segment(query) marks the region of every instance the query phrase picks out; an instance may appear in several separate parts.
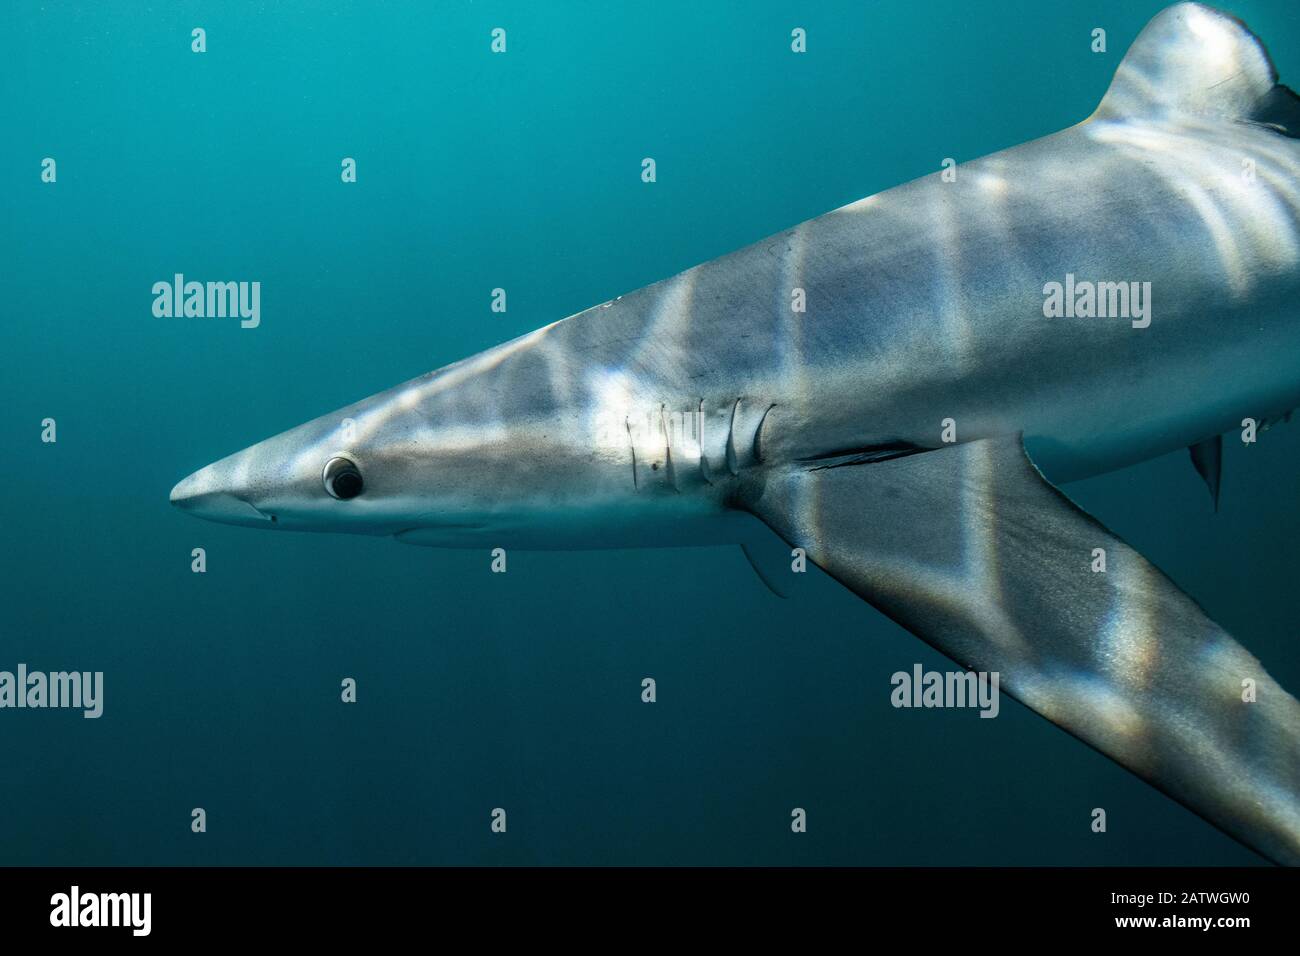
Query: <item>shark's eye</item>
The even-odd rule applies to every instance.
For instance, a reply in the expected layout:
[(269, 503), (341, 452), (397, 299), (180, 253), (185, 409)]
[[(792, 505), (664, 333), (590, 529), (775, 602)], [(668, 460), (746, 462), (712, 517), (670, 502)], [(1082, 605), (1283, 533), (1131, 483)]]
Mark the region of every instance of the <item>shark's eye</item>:
[(364, 488), (364, 484), (360, 471), (352, 461), (343, 457), (334, 457), (327, 462), (323, 472), (324, 489), (333, 497), (342, 500), (349, 500), (361, 494)]

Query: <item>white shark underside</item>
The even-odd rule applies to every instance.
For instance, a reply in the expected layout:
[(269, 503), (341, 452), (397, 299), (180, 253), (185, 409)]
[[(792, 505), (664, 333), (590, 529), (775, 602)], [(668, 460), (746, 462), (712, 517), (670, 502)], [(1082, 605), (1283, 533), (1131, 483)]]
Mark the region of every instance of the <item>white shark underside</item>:
[[(877, 195), (279, 435), (196, 472), (173, 490), (174, 502), (207, 518), (267, 527), (383, 534), (434, 546), (592, 547), (747, 542), (755, 515), (836, 578), (966, 667), (1001, 672), (1004, 689), (1275, 861), (1300, 862), (1300, 705), (1168, 579), (1069, 502), (1042, 477), (1066, 481), (1211, 440), (1248, 417), (1266, 421), (1300, 405), (1300, 112), (1255, 38), (1236, 20), (1189, 3), (1158, 15), (1133, 45), (1096, 114), (1074, 128), (958, 167), (955, 182), (934, 175)], [(1146, 320), (1044, 316), (1045, 287), (1070, 276), (1081, 282), (1150, 282)], [(347, 495), (330, 485), (329, 461), (355, 473)], [(1107, 550), (1107, 572), (1091, 571), (1094, 548)], [(1243, 703), (1243, 681), (1254, 681), (1257, 700)], [(1197, 467), (1218, 468), (1204, 451)]]

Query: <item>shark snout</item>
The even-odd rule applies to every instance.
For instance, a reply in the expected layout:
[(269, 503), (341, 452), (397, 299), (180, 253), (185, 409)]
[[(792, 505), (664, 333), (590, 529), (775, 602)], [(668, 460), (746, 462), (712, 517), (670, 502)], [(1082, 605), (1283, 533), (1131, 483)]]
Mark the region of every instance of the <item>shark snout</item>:
[(218, 522), (241, 525), (260, 525), (269, 523), (272, 519), (258, 509), (226, 481), (215, 466), (209, 466), (190, 475), (175, 485), (169, 494), (172, 505), (197, 517)]

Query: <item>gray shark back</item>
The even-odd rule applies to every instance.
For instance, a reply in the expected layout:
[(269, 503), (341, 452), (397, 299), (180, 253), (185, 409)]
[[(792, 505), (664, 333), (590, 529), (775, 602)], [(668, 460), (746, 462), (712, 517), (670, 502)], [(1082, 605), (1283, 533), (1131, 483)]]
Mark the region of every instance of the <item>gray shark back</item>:
[[(1095, 116), (1073, 128), (957, 167), (951, 182), (938, 173), (870, 197), (551, 326), (521, 348), (512, 343), (480, 385), (484, 394), (516, 396), (519, 406), (538, 418), (614, 401), (636, 418), (663, 409), (724, 422), (740, 400), (744, 431), (763, 423), (762, 445), (769, 461), (790, 461), (897, 443), (935, 447), (944, 418), (955, 420), (962, 441), (1022, 432), (1041, 444), (1044, 469), (1061, 479), (1102, 471), (1194, 443), (1236, 425), (1244, 408), (1264, 417), (1300, 404), (1300, 386), (1290, 357), (1300, 346), (1300, 230), (1300, 141), (1295, 140), (1295, 95), (1280, 85), (1262, 48), (1239, 24), (1208, 44), (1201, 37), (1234, 21), (1192, 4), (1159, 15), (1133, 46)], [(1045, 317), (1045, 286), (1075, 281), (1111, 292), (1145, 291), (1144, 315)], [(1214, 401), (1188, 404), (1186, 394), (1214, 381)]]

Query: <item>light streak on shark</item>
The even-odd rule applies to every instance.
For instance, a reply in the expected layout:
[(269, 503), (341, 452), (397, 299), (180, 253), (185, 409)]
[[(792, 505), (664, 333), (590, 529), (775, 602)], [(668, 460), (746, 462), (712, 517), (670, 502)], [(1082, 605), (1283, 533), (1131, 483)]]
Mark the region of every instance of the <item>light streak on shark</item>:
[[(964, 666), (1000, 673), (1006, 691), (1266, 856), (1300, 864), (1300, 706), (1250, 655), (1156, 569), (1048, 483), (1104, 472), (1185, 447), (1217, 497), (1220, 436), (1249, 417), (1267, 422), (1300, 404), (1300, 101), (1278, 81), (1262, 45), (1238, 21), (1198, 4), (1180, 4), (1156, 16), (1129, 50), (1096, 113), (1077, 126), (961, 166), (951, 183), (936, 174), (871, 197), (298, 427), (210, 465), (177, 484), (171, 501), (198, 516), (248, 526), (390, 535), (409, 543), (448, 547), (584, 548), (739, 543), (775, 589), (794, 546), (847, 587)], [(1144, 321), (1046, 314), (1049, 283), (1147, 282)], [(773, 571), (756, 517), (785, 539)], [(1106, 551), (1106, 572), (1091, 569), (1097, 548)], [(796, 288), (806, 296), (806, 313), (791, 310)], [(1255, 681), (1256, 701), (1243, 702), (1243, 681)]]

